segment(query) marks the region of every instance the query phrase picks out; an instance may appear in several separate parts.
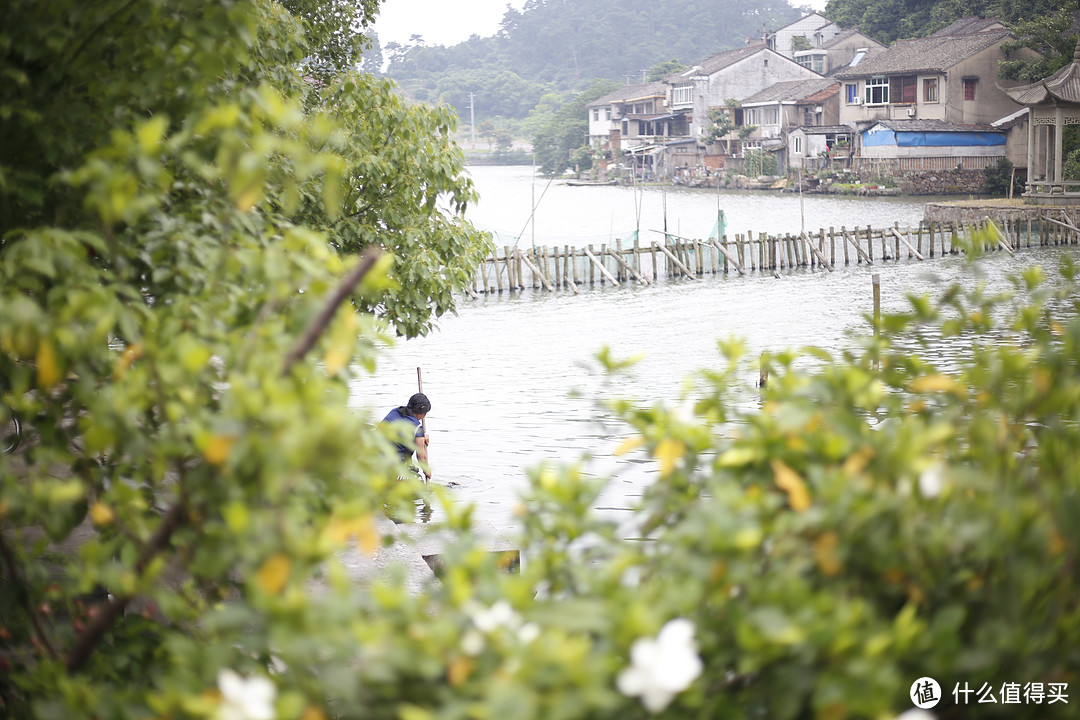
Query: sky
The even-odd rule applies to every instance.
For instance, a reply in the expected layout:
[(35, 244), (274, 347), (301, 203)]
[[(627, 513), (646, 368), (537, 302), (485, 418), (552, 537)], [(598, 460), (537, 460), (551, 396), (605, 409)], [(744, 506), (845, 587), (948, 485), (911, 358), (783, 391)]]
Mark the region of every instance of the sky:
[[(374, 28), (383, 46), (392, 41), (403, 43), (408, 41), (411, 35), (419, 34), (427, 45), (451, 45), (467, 40), (473, 33), (483, 37), (492, 35), (497, 31), (507, 4), (520, 11), (526, 0), (384, 0)], [(826, 0), (800, 0), (792, 3), (797, 6), (808, 5), (819, 10), (824, 8)]]
[(483, 37), (493, 35), (497, 31), (507, 5), (521, 10), (526, 0), (383, 0), (375, 26), (381, 44), (385, 46), (388, 42), (395, 41), (401, 43), (408, 41), (412, 34), (420, 34), (427, 45), (451, 45), (467, 40), (473, 33)]

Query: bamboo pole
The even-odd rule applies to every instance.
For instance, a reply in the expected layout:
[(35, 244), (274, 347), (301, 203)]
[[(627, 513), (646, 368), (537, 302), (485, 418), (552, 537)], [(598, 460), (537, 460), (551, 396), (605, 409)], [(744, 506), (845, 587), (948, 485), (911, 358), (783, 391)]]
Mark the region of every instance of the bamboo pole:
[(619, 285), (619, 282), (596, 257), (589, 248), (585, 248), (585, 252), (587, 256), (600, 271), (605, 276), (610, 280), (613, 285)]
[(635, 270), (634, 267), (618, 254), (613, 254), (613, 256), (620, 268), (629, 275), (624, 275), (624, 279), (626, 279), (630, 276), (632, 276), (644, 285), (650, 285), (649, 281)]
[(919, 261), (925, 260), (925, 258), (909, 241), (902, 236), (896, 228), (890, 228), (890, 232), (895, 236), (896, 240), (897, 256), (897, 260), (899, 260), (899, 248), (902, 242), (908, 249), (910, 258), (912, 252)]
[(828, 262), (821, 251), (816, 247), (814, 245), (811, 239), (803, 232), (800, 237), (806, 239), (808, 248), (812, 254), (816, 255), (819, 261), (819, 265), (825, 267), (829, 272), (833, 272), (833, 269)]
[[(693, 279), (697, 279), (690, 270), (666, 247), (657, 243), (654, 241), (653, 243), (660, 251), (664, 253), (666, 257), (674, 263), (674, 265), (680, 269), (686, 277)], [(653, 231), (656, 232), (663, 232), (661, 231)]]
[(727, 263), (730, 261), (740, 275), (744, 275), (745, 271), (740, 263), (735, 258), (731, 256), (726, 246), (727, 242), (725, 241), (723, 246), (718, 243), (717, 244), (714, 238), (712, 241), (714, 245), (724, 256), (724, 260), (725, 272), (727, 272)]
[(533, 273), (534, 281), (534, 288), (537, 278), (547, 290), (554, 291), (554, 289), (544, 274), (540, 271), (538, 267), (531, 262), (523, 253), (520, 258), (531, 271)]

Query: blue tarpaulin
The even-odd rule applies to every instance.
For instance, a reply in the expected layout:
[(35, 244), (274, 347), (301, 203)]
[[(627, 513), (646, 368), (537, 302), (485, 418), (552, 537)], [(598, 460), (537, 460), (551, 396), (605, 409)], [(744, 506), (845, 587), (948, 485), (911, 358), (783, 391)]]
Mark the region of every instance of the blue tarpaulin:
[(879, 126), (874, 129), (863, 133), (863, 147), (879, 146), (918, 147), (947, 147), (951, 146), (972, 147), (1003, 146), (1007, 143), (1004, 133), (992, 133), (969, 131), (943, 132), (931, 132), (895, 131)]

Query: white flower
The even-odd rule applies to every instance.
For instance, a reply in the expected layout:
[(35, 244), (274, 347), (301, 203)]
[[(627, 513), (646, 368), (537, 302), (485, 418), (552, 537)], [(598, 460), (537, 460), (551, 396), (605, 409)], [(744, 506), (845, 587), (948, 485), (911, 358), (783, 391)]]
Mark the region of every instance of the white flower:
[(939, 496), (944, 486), (945, 472), (945, 468), (942, 463), (936, 462), (921, 473), (918, 482), (920, 492), (924, 497), (931, 498), (935, 498)]
[(218, 709), (217, 720), (274, 720), (276, 714), (273, 702), (276, 695), (276, 687), (270, 680), (261, 677), (243, 678), (230, 669), (221, 669), (218, 674), (218, 686), (222, 696), (222, 702)]
[(469, 606), (466, 610), (475, 625), (481, 632), (488, 633), (500, 627), (505, 627), (515, 630), (521, 626), (521, 619), (506, 600), (499, 600), (489, 608), (476, 605)]
[(676, 694), (686, 689), (701, 673), (703, 665), (696, 648), (693, 623), (685, 619), (674, 619), (665, 624), (655, 639), (643, 638), (636, 640), (631, 647), (631, 664), (618, 675), (616, 684), (620, 692), (627, 696), (639, 696), (644, 706), (651, 712), (659, 712), (667, 706)]
[(473, 656), (477, 656), (483, 651), (485, 643), (482, 635), (474, 629), (469, 629), (463, 636), (461, 642), (461, 649), (466, 655)]
[(906, 711), (897, 716), (894, 720), (935, 720), (935, 716), (925, 710), (917, 708), (913, 708)]
[(517, 633), (518, 638), (521, 643), (526, 645), (531, 643), (539, 637), (540, 633), (540, 627), (535, 623), (529, 622), (521, 626)]

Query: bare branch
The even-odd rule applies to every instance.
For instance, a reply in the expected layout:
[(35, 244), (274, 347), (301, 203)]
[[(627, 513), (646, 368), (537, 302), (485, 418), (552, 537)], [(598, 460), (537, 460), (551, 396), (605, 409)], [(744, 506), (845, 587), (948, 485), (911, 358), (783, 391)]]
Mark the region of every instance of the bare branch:
[(383, 252), (378, 248), (370, 245), (363, 253), (357, 265), (332, 293), (322, 309), (296, 345), (285, 358), (282, 375), (287, 375), (294, 364), (309, 352), (329, 324), (338, 307), (355, 289), (375, 264)]

